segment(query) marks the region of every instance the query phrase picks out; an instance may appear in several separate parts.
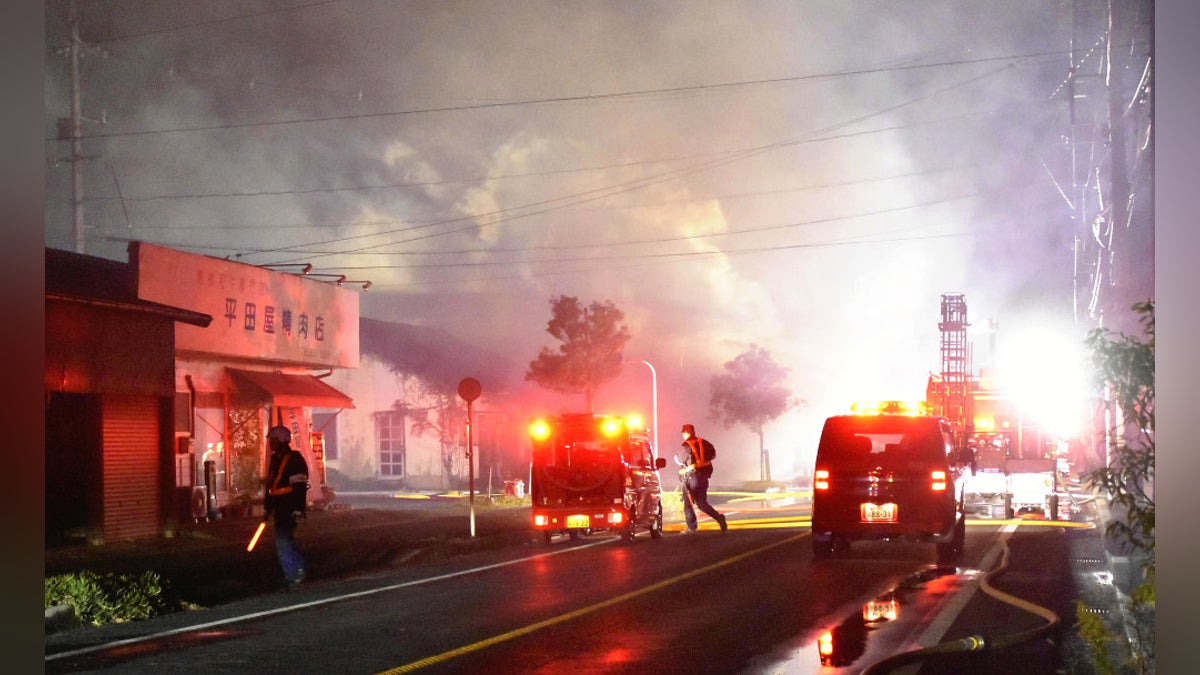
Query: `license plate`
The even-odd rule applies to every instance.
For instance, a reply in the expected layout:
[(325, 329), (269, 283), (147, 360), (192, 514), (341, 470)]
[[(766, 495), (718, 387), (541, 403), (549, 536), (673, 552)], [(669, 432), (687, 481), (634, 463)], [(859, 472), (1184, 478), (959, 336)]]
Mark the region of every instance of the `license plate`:
[(884, 601), (875, 600), (863, 606), (863, 621), (870, 623), (895, 620), (898, 617), (899, 611), (898, 603), (894, 600)]
[(587, 515), (569, 515), (566, 520), (566, 524), (568, 528), (590, 528), (590, 517)]
[(863, 522), (895, 522), (897, 518), (897, 505), (894, 503), (876, 504), (872, 503), (863, 503), (861, 506), (861, 518)]

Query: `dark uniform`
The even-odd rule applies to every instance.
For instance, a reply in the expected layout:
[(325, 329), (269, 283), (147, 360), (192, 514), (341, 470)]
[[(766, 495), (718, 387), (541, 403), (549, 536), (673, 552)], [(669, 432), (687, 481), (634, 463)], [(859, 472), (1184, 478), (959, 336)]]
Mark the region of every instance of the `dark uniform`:
[(306, 574), (305, 560), (294, 542), (294, 534), (298, 521), (305, 517), (309, 481), (307, 464), (302, 454), (290, 447), (291, 432), (284, 426), (275, 426), (268, 433), (268, 441), (272, 451), (265, 488), (264, 503), (264, 521), (274, 514), (274, 527), (277, 553), (285, 579), (289, 585), (293, 586), (302, 582)]
[(726, 518), (710, 505), (707, 498), (709, 482), (713, 472), (712, 459), (715, 455), (714, 447), (710, 442), (695, 435), (694, 426), (686, 423), (682, 428), (684, 440), (680, 454), (676, 461), (684, 468), (680, 471), (684, 478), (684, 498), (683, 502), (687, 532), (695, 532), (698, 526), (696, 512), (697, 508), (712, 518), (720, 525), (722, 532), (727, 531)]

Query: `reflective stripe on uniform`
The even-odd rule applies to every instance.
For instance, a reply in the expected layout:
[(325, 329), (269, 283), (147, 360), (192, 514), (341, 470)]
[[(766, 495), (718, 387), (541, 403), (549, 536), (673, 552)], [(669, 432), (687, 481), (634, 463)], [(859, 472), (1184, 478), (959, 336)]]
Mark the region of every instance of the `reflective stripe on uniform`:
[(711, 459), (703, 456), (703, 438), (694, 436), (686, 442), (693, 457), (693, 466), (700, 468), (700, 467), (711, 466)]

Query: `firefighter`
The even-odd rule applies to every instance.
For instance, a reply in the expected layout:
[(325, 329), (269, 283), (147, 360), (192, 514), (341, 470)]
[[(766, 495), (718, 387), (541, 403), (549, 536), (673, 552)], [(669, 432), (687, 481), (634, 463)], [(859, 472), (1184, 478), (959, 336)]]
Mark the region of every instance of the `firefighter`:
[(680, 473), (683, 484), (683, 503), (686, 525), (685, 535), (696, 532), (698, 526), (696, 512), (697, 508), (712, 518), (719, 524), (722, 533), (727, 531), (726, 517), (709, 504), (707, 496), (709, 481), (713, 472), (712, 460), (715, 456), (715, 448), (709, 441), (697, 436), (693, 424), (684, 424), (681, 429), (683, 438), (682, 448), (675, 458), (681, 469)]
[(306, 496), (309, 483), (307, 464), (302, 454), (290, 447), (291, 433), (287, 427), (275, 426), (268, 431), (268, 441), (271, 451), (268, 474), (265, 481), (264, 510), (264, 522), (274, 514), (274, 527), (277, 555), (289, 590), (298, 586), (306, 577), (305, 560), (295, 543), (294, 535), (298, 522), (304, 519), (306, 511)]

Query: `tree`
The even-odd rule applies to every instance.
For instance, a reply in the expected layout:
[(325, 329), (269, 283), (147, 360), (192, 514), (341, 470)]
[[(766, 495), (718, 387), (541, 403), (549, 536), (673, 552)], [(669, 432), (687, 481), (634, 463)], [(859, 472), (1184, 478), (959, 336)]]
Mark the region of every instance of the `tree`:
[(724, 365), (725, 373), (712, 376), (710, 386), (710, 418), (717, 419), (727, 429), (736, 424), (743, 424), (758, 436), (759, 443), (761, 480), (771, 481), (769, 458), (764, 445), (764, 426), (780, 416), (797, 403), (781, 384), (788, 370), (773, 362), (769, 352), (756, 345), (751, 345), (749, 349)]
[(461, 442), (463, 423), (467, 416), (455, 392), (440, 384), (432, 384), (416, 376), (396, 371), (398, 375), (403, 397), (393, 403), (392, 409), (400, 414), (404, 424), (408, 425), (415, 435), (421, 437), (430, 434), (438, 439), (441, 481), (443, 489), (448, 487), (448, 481), (458, 475), (461, 467), (465, 466), (466, 451)]
[(625, 326), (620, 323), (625, 316), (611, 301), (593, 302), (588, 306), (582, 306), (576, 297), (558, 296), (551, 299), (552, 316), (547, 325), (547, 332), (561, 343), (556, 351), (544, 346), (535, 360), (531, 361), (525, 379), (554, 390), (584, 396), (587, 411), (592, 413), (595, 392), (606, 382), (620, 375), (623, 349), (630, 336)]
[(1113, 518), (1106, 527), (1106, 534), (1131, 549), (1141, 569), (1144, 581), (1130, 592), (1130, 612), (1136, 637), (1132, 662), (1136, 672), (1154, 672), (1153, 651), (1153, 621), (1155, 601), (1155, 505), (1154, 500), (1155, 432), (1155, 329), (1153, 300), (1133, 305), (1133, 310), (1141, 315), (1140, 321), (1146, 334), (1145, 342), (1124, 334), (1114, 336), (1103, 329), (1095, 329), (1087, 335), (1086, 344), (1094, 366), (1094, 384), (1104, 400), (1116, 406), (1116, 421), (1107, 431), (1109, 460), (1105, 466), (1085, 475), (1091, 484), (1104, 490), (1114, 507)]

